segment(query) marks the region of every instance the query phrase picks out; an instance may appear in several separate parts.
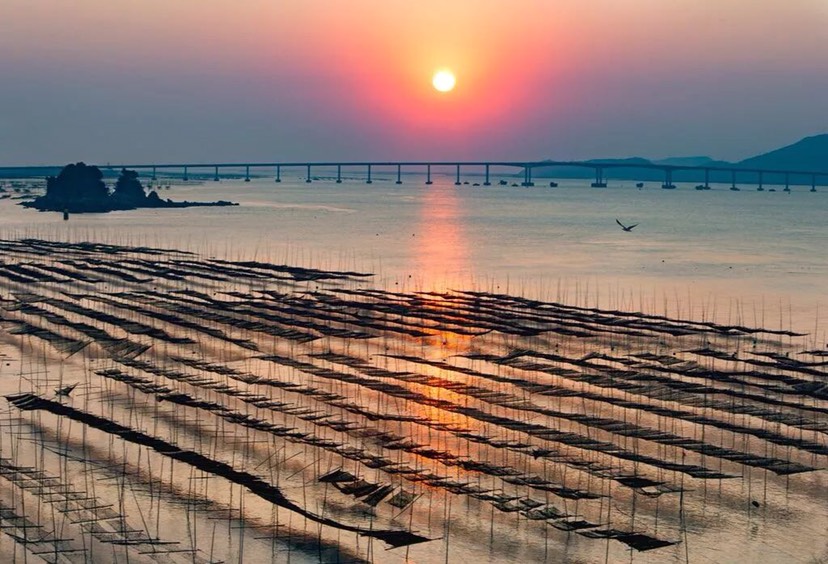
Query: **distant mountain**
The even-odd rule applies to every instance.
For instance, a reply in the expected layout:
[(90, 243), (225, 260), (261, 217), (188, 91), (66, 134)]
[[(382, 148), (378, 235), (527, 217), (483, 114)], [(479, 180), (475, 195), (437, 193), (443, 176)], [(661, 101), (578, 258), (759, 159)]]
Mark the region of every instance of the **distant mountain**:
[[(616, 158), (592, 159), (583, 162), (598, 165), (613, 165), (603, 170), (606, 179), (648, 181), (664, 181), (664, 171), (656, 169), (640, 168), (641, 165), (661, 164), (679, 166), (703, 166), (708, 165), (714, 168), (718, 166), (733, 166), (728, 163), (713, 160), (708, 157), (679, 157), (658, 161), (638, 157)], [(595, 177), (595, 169), (588, 167), (551, 166), (536, 167), (532, 172), (533, 176), (539, 178), (586, 179)], [(697, 181), (698, 173), (683, 173), (679, 171), (674, 174), (674, 180), (679, 181), (684, 181), (692, 178), (692, 181)]]
[[(639, 156), (629, 158), (605, 158), (588, 160), (584, 163), (614, 165), (630, 165), (628, 166), (613, 166), (604, 171), (607, 178), (639, 178), (648, 180), (663, 177), (663, 172), (638, 168), (638, 165), (648, 165), (652, 162)], [(595, 173), (593, 168), (585, 168), (551, 165), (534, 168), (532, 175), (538, 177), (573, 178), (573, 179), (594, 177)]]
[(706, 156), (692, 156), (690, 157), (674, 157), (658, 160), (652, 160), (654, 164), (670, 165), (675, 166), (707, 166), (711, 167), (724, 166), (730, 166), (730, 162), (715, 160)]
[(828, 172), (828, 133), (805, 138), (793, 144), (770, 152), (746, 159), (737, 163), (739, 167), (784, 170), (798, 170), (818, 172)]
[(602, 164), (629, 165), (633, 166), (641, 164), (651, 164), (651, 161), (644, 158), (638, 157), (632, 157), (630, 158), (614, 158), (594, 159), (585, 161), (589, 163)]
[[(821, 134), (803, 139), (791, 145), (734, 163), (718, 160), (705, 156), (674, 157), (658, 160), (648, 160), (640, 157), (605, 159), (594, 159), (584, 162), (598, 164), (629, 164), (630, 166), (615, 166), (604, 170), (605, 178), (623, 180), (660, 181), (664, 179), (664, 171), (636, 168), (636, 165), (649, 164), (679, 166), (708, 167), (712, 170), (709, 177), (712, 182), (729, 182), (732, 174), (724, 171), (718, 172), (714, 170), (718, 167), (734, 167), (752, 169), (801, 171), (828, 173), (828, 134)], [(591, 168), (562, 167), (551, 165), (547, 167), (538, 167), (533, 172), (533, 177), (576, 178), (594, 178), (596, 172)], [(673, 176), (674, 181), (685, 182), (696, 182), (703, 181), (704, 175), (702, 171), (676, 171)], [(807, 175), (790, 175), (789, 182), (799, 184), (810, 184), (811, 178)], [(763, 179), (767, 183), (784, 183), (784, 176), (780, 174), (769, 174)], [(748, 173), (740, 173), (738, 182), (755, 183), (759, 179)], [(819, 183), (825, 184), (826, 178), (817, 178)]]

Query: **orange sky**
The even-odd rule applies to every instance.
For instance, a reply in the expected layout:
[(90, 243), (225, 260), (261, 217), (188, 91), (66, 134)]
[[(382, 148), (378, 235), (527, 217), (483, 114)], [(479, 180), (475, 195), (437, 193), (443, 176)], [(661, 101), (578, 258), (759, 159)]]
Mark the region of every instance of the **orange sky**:
[[(90, 160), (120, 160), (141, 151), (152, 158), (285, 158), (584, 157), (706, 152), (722, 158), (745, 156), (828, 128), (825, 91), (828, 84), (828, 4), (823, 0), (770, 1), (750, 0), (593, 0), (424, 0), (417, 2), (361, 0), (173, 0), (118, 2), (107, 0), (49, 0), (48, 5), (28, 0), (0, 0), (0, 72), (18, 79), (0, 94), (0, 106), (14, 115), (4, 123), (15, 144), (0, 145), (8, 160), (32, 162), (35, 148), (44, 159), (66, 159), (71, 128), (83, 122), (93, 133), (73, 143)], [(430, 75), (439, 67), (450, 67), (458, 77), (457, 89), (447, 96), (434, 92)], [(124, 128), (133, 132), (132, 141), (113, 142)], [(682, 135), (664, 134), (674, 127), (682, 129)], [(164, 140), (152, 133), (165, 128)]]

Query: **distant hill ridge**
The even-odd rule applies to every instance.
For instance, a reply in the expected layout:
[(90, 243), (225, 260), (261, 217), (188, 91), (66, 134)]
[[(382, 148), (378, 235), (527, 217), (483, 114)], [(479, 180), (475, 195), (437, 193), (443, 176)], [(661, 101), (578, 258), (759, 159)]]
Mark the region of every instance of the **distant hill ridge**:
[(756, 156), (743, 160), (737, 163), (740, 167), (785, 170), (802, 170), (818, 172), (828, 172), (828, 134), (821, 134), (805, 138), (793, 144)]
[(652, 161), (654, 164), (660, 164), (678, 166), (708, 166), (712, 167), (721, 166), (728, 166), (731, 164), (724, 161), (715, 160), (706, 156), (695, 156), (691, 157), (674, 157)]
[[(641, 157), (594, 159), (585, 162), (598, 164), (602, 163), (617, 165), (629, 164), (630, 168), (625, 167), (615, 168), (605, 170), (605, 177), (621, 179), (662, 180), (664, 175), (660, 170), (635, 169), (635, 165), (646, 164), (704, 167), (735, 167), (749, 169), (801, 171), (824, 173), (828, 176), (828, 134), (821, 134), (804, 138), (796, 143), (762, 154), (733, 163), (714, 159), (707, 156), (674, 157), (658, 160), (649, 160)], [(535, 169), (533, 177), (589, 178), (594, 175), (593, 170), (553, 166)], [(673, 178), (678, 181), (696, 181), (700, 179), (698, 172), (685, 172), (677, 171)], [(729, 179), (729, 173), (713, 173), (710, 180), (723, 181), (726, 174)], [(790, 178), (794, 182), (804, 182), (804, 178)], [(819, 183), (825, 183), (827, 178), (820, 178)]]

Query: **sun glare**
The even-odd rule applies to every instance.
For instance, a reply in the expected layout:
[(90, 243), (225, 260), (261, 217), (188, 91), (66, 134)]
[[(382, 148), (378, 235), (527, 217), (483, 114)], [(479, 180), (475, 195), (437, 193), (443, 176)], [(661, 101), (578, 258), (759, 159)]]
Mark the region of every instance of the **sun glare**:
[(454, 89), (456, 83), (456, 79), (453, 73), (448, 70), (440, 70), (433, 75), (432, 82), (435, 89), (441, 92), (448, 92)]

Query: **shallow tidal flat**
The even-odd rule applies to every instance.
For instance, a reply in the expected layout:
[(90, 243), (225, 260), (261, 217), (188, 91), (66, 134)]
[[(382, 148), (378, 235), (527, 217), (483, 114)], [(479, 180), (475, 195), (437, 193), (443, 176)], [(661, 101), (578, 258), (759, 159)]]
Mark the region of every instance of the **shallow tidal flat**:
[(753, 327), (531, 300), (513, 295), (477, 291), (401, 292), (380, 287), (369, 273), (335, 271), (201, 256), (184, 250), (20, 239), (0, 241), (0, 391), (6, 398), (0, 408), (0, 552), (5, 560), (63, 562), (415, 561), (556, 562), (814, 561), (827, 556), (828, 352), (795, 328)]

